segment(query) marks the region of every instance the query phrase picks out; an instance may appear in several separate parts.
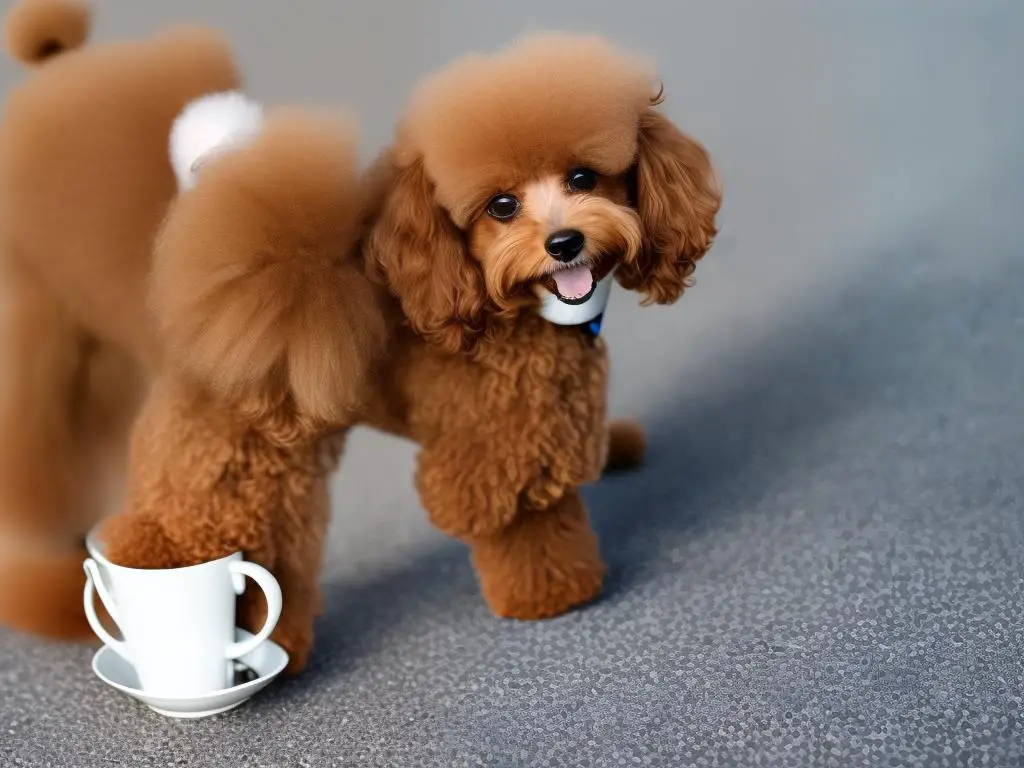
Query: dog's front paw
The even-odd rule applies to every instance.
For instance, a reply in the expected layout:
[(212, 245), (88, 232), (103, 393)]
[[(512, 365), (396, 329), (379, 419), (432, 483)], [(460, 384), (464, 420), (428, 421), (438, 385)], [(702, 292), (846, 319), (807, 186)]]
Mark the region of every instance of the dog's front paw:
[(481, 591), (491, 611), (499, 617), (530, 621), (552, 618), (589, 603), (601, 593), (606, 569), (599, 560), (585, 563), (575, 563), (568, 567), (545, 567), (541, 564), (532, 567), (530, 575), (521, 574), (517, 579), (509, 580), (480, 572)]
[[(297, 601), (292, 601), (287, 594), (280, 619), (270, 638), (289, 654), (289, 660), (285, 670), (287, 675), (296, 675), (304, 670), (314, 643), (314, 635), (313, 624), (316, 617), (311, 613), (303, 610), (302, 604)], [(241, 626), (255, 635), (264, 627), (267, 617), (266, 601), (259, 590), (250, 588), (246, 591), (239, 604), (239, 618)]]
[(311, 631), (285, 627), (280, 627), (272, 634), (272, 639), (289, 654), (289, 660), (284, 672), (288, 675), (297, 675), (305, 669), (313, 644), (313, 637)]
[(522, 510), (512, 525), (495, 535), (471, 542), (474, 563), (483, 596), (494, 613), (502, 617), (529, 620), (555, 617), (592, 600), (601, 593), (606, 567), (600, 555), (597, 537), (591, 529), (577, 493), (573, 492), (549, 510)]
[(123, 514), (108, 519), (100, 529), (99, 536), (104, 545), (104, 556), (111, 562), (125, 567), (145, 569), (161, 569), (187, 566), (199, 562), (170, 538), (158, 521), (145, 515), (133, 514)]

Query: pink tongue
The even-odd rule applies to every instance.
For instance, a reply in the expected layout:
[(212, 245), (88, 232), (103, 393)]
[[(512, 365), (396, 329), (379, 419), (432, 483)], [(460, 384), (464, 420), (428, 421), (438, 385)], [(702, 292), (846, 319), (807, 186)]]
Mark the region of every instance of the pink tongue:
[(593, 277), (589, 268), (583, 266), (555, 272), (553, 276), (559, 294), (564, 298), (576, 298), (587, 294), (593, 286)]

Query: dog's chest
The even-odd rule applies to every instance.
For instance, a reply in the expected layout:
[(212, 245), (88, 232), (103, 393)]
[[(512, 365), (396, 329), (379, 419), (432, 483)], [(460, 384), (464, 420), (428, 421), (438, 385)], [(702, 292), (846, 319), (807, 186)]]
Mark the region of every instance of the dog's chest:
[(534, 446), (542, 453), (563, 450), (566, 443), (579, 444), (582, 451), (589, 454), (589, 444), (600, 445), (604, 435), (607, 374), (606, 347), (601, 339), (593, 335), (543, 322), (532, 327), (529, 334), (516, 334), (477, 357), (442, 355), (424, 345), (414, 352), (403, 378), (403, 389), (407, 394), (409, 424), (413, 438), (428, 443), (435, 436), (456, 430), (488, 439), (511, 440)]

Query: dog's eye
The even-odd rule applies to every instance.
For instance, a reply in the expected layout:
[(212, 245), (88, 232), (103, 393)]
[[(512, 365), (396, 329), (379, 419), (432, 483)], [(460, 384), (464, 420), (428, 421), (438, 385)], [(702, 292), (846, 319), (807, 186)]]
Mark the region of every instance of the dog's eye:
[(597, 181), (597, 174), (592, 170), (585, 168), (578, 168), (571, 171), (567, 177), (567, 184), (570, 190), (576, 192), (587, 192), (591, 191), (596, 187)]
[(519, 200), (513, 196), (505, 194), (500, 194), (491, 199), (486, 209), (488, 214), (494, 218), (503, 221), (509, 220), (516, 216), (520, 208)]

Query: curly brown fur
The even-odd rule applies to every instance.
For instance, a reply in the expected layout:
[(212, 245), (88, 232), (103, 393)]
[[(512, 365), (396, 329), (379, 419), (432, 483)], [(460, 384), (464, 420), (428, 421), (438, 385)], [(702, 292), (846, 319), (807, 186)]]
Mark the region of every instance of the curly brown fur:
[(255, 143), (241, 151), (225, 153), (203, 165), (201, 184), (179, 197), (156, 245), (152, 281), (152, 304), (169, 360), (227, 401), (266, 402), (275, 408), (284, 394), (293, 412), (326, 423), (343, 423), (360, 404), (369, 366), (385, 332), (374, 289), (351, 254), (362, 214), (358, 193), (354, 131), (341, 116), (278, 108)]
[(89, 15), (82, 4), (57, 0), (22, 0), (5, 17), (6, 45), (18, 60), (41, 65), (8, 93), (0, 118), (0, 591), (0, 624), (60, 636), (90, 637), (81, 608), (83, 535), (103, 514), (118, 506), (124, 480), (128, 432), (160, 350), (144, 307), (152, 241), (177, 185), (167, 158), (167, 137), (173, 118), (187, 102), (204, 93), (238, 87), (238, 78), (230, 50), (218, 34), (205, 28), (175, 28), (143, 39), (76, 49), (88, 32)]
[[(313, 435), (282, 445), (197, 389), (181, 383), (160, 381), (153, 389), (135, 427), (131, 453), (131, 489), (125, 511), (106, 520), (101, 531), (108, 559), (132, 567), (167, 568), (201, 563), (238, 551), (271, 570), (281, 585), (285, 605), (273, 638), (290, 652), (289, 671), (301, 671), (313, 642), (313, 621), (320, 607), (317, 583), (329, 513), (325, 478), (336, 462), (341, 446)], [(257, 610), (262, 600), (258, 590), (248, 590), (243, 598), (241, 623), (254, 631), (263, 624)]]
[(593, 283), (613, 270), (621, 284), (658, 303), (671, 303), (683, 293), (695, 265), (711, 245), (721, 195), (706, 151), (655, 109), (655, 79), (651, 67), (595, 38), (541, 34), (496, 55), (467, 57), (427, 80), (414, 97), (393, 144), (367, 181), (381, 201), (364, 244), (368, 271), (390, 291), (400, 326), (367, 421), (420, 442), (417, 479), (421, 500), (435, 526), (469, 544), (485, 598), (496, 614), (526, 619), (553, 616), (593, 598), (599, 592), (605, 568), (577, 489), (602, 472), (636, 466), (643, 458), (644, 434), (635, 424), (606, 425), (607, 360), (604, 344), (578, 328), (553, 325), (536, 315), (539, 288), (560, 291), (563, 264), (547, 254), (546, 238), (558, 230), (578, 230), (586, 246), (570, 264), (589, 271)]
[(525, 509), (503, 530), (495, 535), (477, 538), (471, 543), (472, 559), (479, 578), (482, 594), (495, 613), (503, 617), (531, 619), (551, 618), (597, 594), (601, 588), (606, 569), (600, 555), (597, 537), (590, 527), (586, 510), (577, 491), (569, 490), (551, 507), (543, 510)]
[[(273, 637), (291, 653), (290, 671), (301, 670), (312, 645), (313, 620), (320, 609), (318, 580), (329, 513), (326, 478), (336, 465), (347, 425), (363, 404), (368, 371), (383, 347), (385, 329), (375, 292), (352, 257), (360, 219), (354, 138), (346, 124), (332, 117), (283, 110), (272, 112), (261, 135), (245, 148), (222, 155), (204, 165), (196, 186), (178, 197), (157, 240), (151, 298), (165, 350), (164, 364), (133, 431), (129, 498), (124, 512), (107, 521), (101, 533), (112, 561), (135, 567), (174, 567), (200, 563), (238, 551), (269, 569), (281, 583), (285, 607)], [(242, 607), (243, 621), (255, 630), (262, 621), (262, 598), (254, 590)]]

